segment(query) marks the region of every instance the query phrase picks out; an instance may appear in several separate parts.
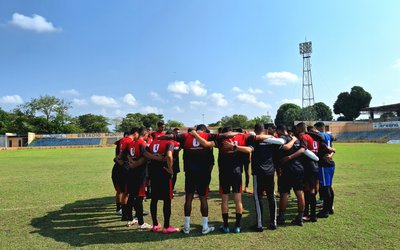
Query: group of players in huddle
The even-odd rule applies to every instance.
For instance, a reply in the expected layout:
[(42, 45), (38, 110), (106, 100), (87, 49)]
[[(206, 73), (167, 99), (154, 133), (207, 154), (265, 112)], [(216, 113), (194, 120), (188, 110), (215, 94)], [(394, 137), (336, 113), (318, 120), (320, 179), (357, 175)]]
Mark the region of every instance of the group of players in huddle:
[[(269, 229), (273, 230), (285, 223), (285, 215), (290, 191), (292, 188), (297, 199), (298, 213), (291, 222), (296, 225), (303, 226), (303, 221), (317, 222), (317, 217), (326, 218), (333, 213), (333, 195), (332, 182), (335, 166), (332, 157), (336, 150), (332, 147), (333, 136), (325, 131), (324, 122), (318, 122), (313, 126), (307, 127), (305, 123), (301, 122), (288, 131), (285, 125), (269, 126), (265, 128), (264, 124), (256, 124), (252, 133), (233, 132), (231, 127), (220, 128), (217, 133), (211, 133), (203, 123), (183, 133), (177, 129), (164, 131), (165, 125), (159, 121), (157, 131), (145, 128), (134, 128), (117, 142), (115, 162), (112, 173), (112, 178), (116, 193), (117, 212), (122, 215), (121, 221), (127, 221), (127, 226), (131, 227), (136, 224), (139, 230), (151, 230), (155, 232), (161, 230), (161, 225), (157, 219), (157, 207), (159, 199), (163, 201), (164, 222), (162, 233), (173, 233), (181, 230), (170, 225), (171, 205), (177, 174), (180, 170), (179, 163), (179, 150), (183, 148), (183, 158), (185, 177), (185, 196), (183, 233), (190, 234), (190, 219), (195, 192), (199, 196), (202, 219), (202, 234), (208, 234), (216, 229), (208, 224), (208, 204), (207, 199), (214, 161), (213, 147), (218, 147), (219, 191), (222, 199), (221, 208), (223, 223), (219, 229), (229, 234), (228, 213), (229, 194), (233, 192), (236, 214), (236, 221), (232, 232), (240, 234), (243, 209), (242, 200), (242, 177), (243, 167), (250, 159), (253, 178), (253, 192), (255, 205), (256, 223), (254, 230), (263, 232), (263, 212), (262, 197), (267, 196), (269, 208)], [(151, 189), (150, 211), (153, 225), (143, 222), (143, 201)], [(317, 202), (316, 195), (318, 191), (323, 201), (323, 209), (318, 213), (316, 212)], [(277, 203), (275, 197), (275, 172), (277, 176), (279, 196), (279, 212), (277, 212)], [(135, 218), (132, 214), (135, 209)]]

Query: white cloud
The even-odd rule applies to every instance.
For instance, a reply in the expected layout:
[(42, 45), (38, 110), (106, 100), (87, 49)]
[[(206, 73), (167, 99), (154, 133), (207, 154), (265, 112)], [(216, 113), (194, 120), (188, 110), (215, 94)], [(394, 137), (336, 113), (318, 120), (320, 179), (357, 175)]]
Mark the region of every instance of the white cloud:
[(178, 113), (182, 113), (185, 111), (183, 109), (178, 106), (174, 106), (173, 109), (174, 112)]
[(88, 104), (86, 100), (84, 99), (80, 99), (74, 98), (72, 101), (72, 105), (75, 106), (86, 106)]
[(299, 106), (303, 105), (301, 103), (301, 99), (285, 99), (287, 98), (283, 99), (279, 102), (282, 104), (287, 103), (292, 103), (297, 105)]
[(233, 92), (242, 92), (242, 89), (238, 88), (240, 87), (234, 86), (232, 89)]
[(13, 25), (22, 29), (35, 31), (39, 33), (44, 32), (54, 32), (61, 31), (61, 29), (59, 28), (54, 27), (54, 25), (50, 22), (46, 20), (47, 19), (37, 14), (33, 14), (32, 17), (27, 16), (17, 13), (12, 14), (12, 19), (9, 23)]
[(145, 106), (141, 108), (140, 111), (145, 114), (151, 113), (155, 113), (158, 114), (162, 113), (162, 109), (158, 109), (157, 107), (151, 106)]
[(289, 83), (294, 83), (298, 82), (299, 79), (298, 76), (290, 72), (286, 72), (284, 71), (282, 72), (269, 72), (262, 77), (265, 79), (267, 79), (270, 85), (281, 86), (287, 85)]
[(157, 92), (151, 91), (150, 90), (150, 95), (153, 99), (154, 100), (164, 103), (166, 103), (169, 101), (165, 99), (160, 96)]
[(182, 99), (182, 96), (178, 94), (174, 94), (173, 96), (178, 99)]
[(136, 98), (131, 94), (130, 93), (126, 94), (123, 98), (123, 102), (131, 106), (136, 106), (137, 104)]
[(10, 96), (3, 96), (0, 98), (0, 102), (1, 104), (5, 104), (18, 105), (23, 103), (24, 102), (20, 96), (18, 95), (12, 95)]
[(189, 94), (189, 91), (190, 89), (188, 85), (183, 82), (185, 81), (176, 81), (174, 82), (169, 84), (167, 88), (168, 91), (178, 94)]
[(200, 101), (190, 101), (189, 103), (191, 108), (193, 109), (197, 109), (197, 108), (206, 106), (206, 102)]
[(393, 63), (393, 68), (398, 69), (400, 69), (400, 58), (396, 59), (396, 60), (394, 64)]
[(117, 107), (119, 106), (115, 100), (115, 99), (111, 97), (103, 96), (92, 95), (90, 99), (91, 99), (92, 103), (93, 103), (99, 106), (108, 107)]
[(205, 89), (203, 84), (200, 81), (196, 80), (197, 81), (189, 82), (190, 92), (196, 96), (205, 96), (207, 93), (207, 89)]
[(217, 106), (224, 107), (228, 105), (228, 101), (224, 98), (224, 95), (220, 93), (212, 93), (209, 97), (209, 99), (217, 105)]
[(61, 90), (60, 93), (64, 95), (77, 96), (81, 95), (80, 94), (77, 90), (73, 89), (69, 89), (67, 90)]
[(250, 87), (248, 90), (249, 93), (254, 94), (260, 94), (264, 93), (264, 91), (260, 89), (256, 88), (254, 88), (254, 89)]
[(236, 97), (240, 102), (253, 105), (254, 106), (262, 109), (266, 109), (271, 108), (271, 105), (265, 103), (257, 100), (256, 96), (246, 93), (242, 93), (238, 95)]
[[(187, 85), (184, 81), (176, 81), (168, 85), (167, 90), (171, 92), (179, 95), (182, 94), (192, 94), (196, 96), (203, 96), (207, 95), (207, 90), (202, 83), (198, 80), (194, 81), (190, 81)], [(179, 98), (181, 97), (180, 95)]]

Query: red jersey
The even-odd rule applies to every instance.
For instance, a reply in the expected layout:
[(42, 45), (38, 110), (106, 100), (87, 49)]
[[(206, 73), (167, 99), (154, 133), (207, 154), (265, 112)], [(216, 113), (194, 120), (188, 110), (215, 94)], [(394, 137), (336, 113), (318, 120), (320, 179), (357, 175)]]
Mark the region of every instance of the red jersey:
[(303, 133), (305, 134), (301, 134), (299, 139), (300, 139), (301, 144), (304, 148), (308, 149), (316, 154), (318, 153), (319, 145), (318, 141), (315, 141), (310, 135)]
[(120, 145), (119, 147), (120, 153), (127, 149), (129, 144), (133, 142), (133, 139), (130, 137), (125, 137), (121, 139), (120, 140)]
[(146, 149), (146, 142), (142, 139), (141, 138), (139, 139), (131, 142), (128, 147), (129, 149), (130, 155), (131, 155), (133, 159), (138, 159), (143, 156), (143, 154)]
[[(233, 170), (240, 171), (241, 167), (242, 167), (245, 160), (245, 159), (249, 157), (249, 155), (244, 153), (232, 150), (225, 149), (224, 146), (223, 142), (225, 141), (229, 141), (234, 143), (234, 145), (239, 146), (246, 146), (247, 142), (246, 142), (249, 135), (247, 134), (238, 134), (231, 138), (227, 138), (225, 139), (221, 138), (217, 138), (216, 143), (218, 147), (219, 151), (218, 160), (220, 166), (220, 170)], [(235, 167), (239, 167), (239, 169), (232, 169), (231, 166)], [(229, 166), (228, 169), (222, 169), (226, 166)]]
[(161, 131), (161, 132), (156, 131), (151, 134), (153, 135), (151, 135), (153, 140), (155, 140), (160, 136), (162, 136), (166, 134), (166, 132), (165, 131)]
[[(209, 166), (213, 166), (214, 158), (212, 148), (206, 148), (202, 147), (200, 143), (193, 136), (188, 133), (182, 133), (175, 136), (175, 140), (179, 142), (181, 147), (184, 149), (184, 156), (185, 170), (194, 171), (209, 171)], [(214, 141), (215, 135), (204, 132), (198, 132), (199, 136), (203, 138), (208, 141)]]

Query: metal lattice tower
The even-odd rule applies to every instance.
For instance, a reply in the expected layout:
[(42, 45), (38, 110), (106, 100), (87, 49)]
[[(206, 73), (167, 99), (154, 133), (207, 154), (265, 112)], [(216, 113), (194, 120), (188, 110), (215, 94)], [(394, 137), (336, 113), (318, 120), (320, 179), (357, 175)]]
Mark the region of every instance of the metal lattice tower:
[(311, 61), (310, 61), (312, 50), (312, 42), (307, 42), (302, 43), (299, 44), (300, 53), (303, 57), (303, 69), (302, 90), (302, 108), (304, 108), (310, 106), (314, 104), (314, 94), (312, 81), (311, 68)]

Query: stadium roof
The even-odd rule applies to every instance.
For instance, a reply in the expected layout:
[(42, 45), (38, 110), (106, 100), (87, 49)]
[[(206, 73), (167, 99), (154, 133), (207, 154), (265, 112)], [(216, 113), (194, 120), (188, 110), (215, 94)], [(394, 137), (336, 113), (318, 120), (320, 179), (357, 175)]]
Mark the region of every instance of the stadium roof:
[(369, 107), (361, 109), (361, 111), (374, 112), (383, 112), (400, 111), (400, 103), (395, 104), (385, 105), (373, 107)]

